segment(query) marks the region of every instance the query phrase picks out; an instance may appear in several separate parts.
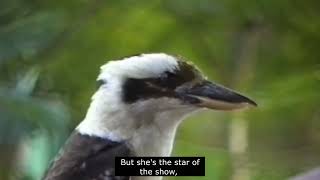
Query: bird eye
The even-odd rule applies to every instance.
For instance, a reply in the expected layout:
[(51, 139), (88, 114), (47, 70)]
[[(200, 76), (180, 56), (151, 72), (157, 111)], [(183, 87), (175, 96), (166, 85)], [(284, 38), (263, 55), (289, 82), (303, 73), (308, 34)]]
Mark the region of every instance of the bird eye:
[(166, 72), (162, 74), (158, 79), (158, 81), (162, 82), (166, 82), (171, 79), (174, 75), (174, 74), (170, 72)]
[(178, 76), (174, 73), (170, 72), (166, 72), (165, 75), (166, 79), (169, 79), (177, 77)]
[(176, 86), (176, 81), (178, 78), (178, 77), (175, 73), (169, 72), (165, 72), (163, 75), (156, 80), (156, 84), (162, 87), (173, 88)]

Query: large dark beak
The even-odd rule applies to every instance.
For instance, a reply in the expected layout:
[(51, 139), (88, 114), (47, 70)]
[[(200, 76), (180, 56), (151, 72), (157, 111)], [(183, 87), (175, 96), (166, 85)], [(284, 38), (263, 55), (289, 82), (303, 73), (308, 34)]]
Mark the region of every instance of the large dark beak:
[(252, 106), (257, 106), (257, 104), (252, 100), (232, 90), (222, 86), (213, 83), (208, 81), (204, 81), (195, 85), (187, 85), (180, 87), (176, 90), (177, 93), (183, 100), (200, 107), (202, 107), (219, 110), (232, 110), (239, 109)]

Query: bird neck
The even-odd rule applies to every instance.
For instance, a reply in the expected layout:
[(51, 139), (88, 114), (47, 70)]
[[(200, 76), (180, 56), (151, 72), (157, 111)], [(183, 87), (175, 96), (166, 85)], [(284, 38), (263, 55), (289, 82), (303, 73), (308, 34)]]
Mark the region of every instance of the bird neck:
[[(165, 110), (154, 107), (150, 104), (160, 104), (163, 102), (150, 102), (146, 104), (140, 104), (125, 106), (120, 103), (111, 103), (104, 100), (106, 98), (95, 98), (92, 102), (85, 118), (76, 129), (82, 134), (104, 138), (117, 142), (127, 141), (133, 148), (133, 150), (137, 156), (170, 156), (175, 136), (176, 130), (182, 119), (194, 109), (187, 109), (189, 108), (174, 109), (170, 108)], [(165, 101), (168, 105), (168, 99), (160, 101)]]

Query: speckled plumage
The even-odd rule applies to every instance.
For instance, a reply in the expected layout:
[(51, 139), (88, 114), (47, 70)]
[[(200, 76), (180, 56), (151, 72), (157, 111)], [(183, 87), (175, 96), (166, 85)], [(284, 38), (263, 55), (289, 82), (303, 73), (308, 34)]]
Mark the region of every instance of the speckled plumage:
[(114, 177), (114, 160), (115, 156), (128, 156), (133, 155), (128, 146), (125, 142), (113, 142), (109, 140), (97, 137), (93, 137), (86, 135), (82, 135), (75, 131), (70, 137), (64, 147), (56, 158), (51, 164), (51, 166), (42, 180), (128, 180), (130, 177)]

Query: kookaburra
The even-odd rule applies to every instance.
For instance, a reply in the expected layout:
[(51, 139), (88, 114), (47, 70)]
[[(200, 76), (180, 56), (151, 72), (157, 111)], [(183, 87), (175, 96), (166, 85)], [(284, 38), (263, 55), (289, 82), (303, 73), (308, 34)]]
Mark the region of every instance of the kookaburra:
[(256, 106), (255, 102), (244, 96), (234, 91), (209, 81), (195, 66), (179, 57), (161, 53), (143, 54), (125, 58), (121, 60), (111, 61), (101, 67), (101, 71), (97, 79), (99, 83), (99, 88), (93, 96), (91, 104), (83, 121), (78, 125), (61, 151), (45, 174), (43, 180), (82, 180), (149, 179), (161, 179), (161, 177), (120, 177), (114, 176), (114, 159), (118, 156), (170, 156), (177, 128), (183, 119), (191, 113), (204, 108), (219, 110), (231, 110), (251, 106)]

